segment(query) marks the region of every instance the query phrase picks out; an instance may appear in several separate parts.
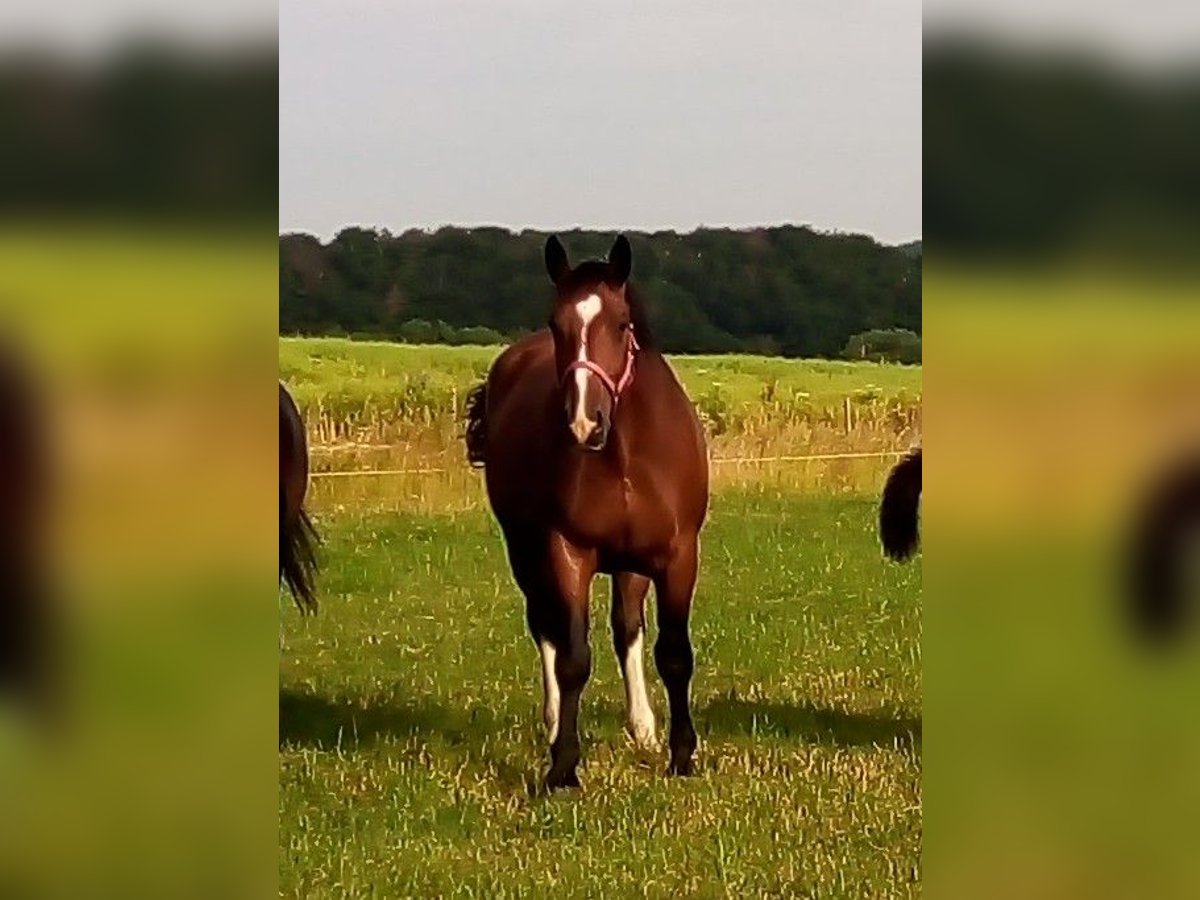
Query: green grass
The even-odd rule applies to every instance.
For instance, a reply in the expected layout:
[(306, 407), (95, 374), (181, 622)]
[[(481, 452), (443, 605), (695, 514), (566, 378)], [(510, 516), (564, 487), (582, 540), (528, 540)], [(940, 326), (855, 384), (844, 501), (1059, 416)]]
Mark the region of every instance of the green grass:
[[(582, 790), (545, 797), (536, 792), (548, 758), (540, 731), (540, 667), (492, 517), (480, 509), (429, 515), (316, 511), (325, 536), (322, 613), (313, 620), (286, 615), (280, 703), (280, 890), (284, 896), (751, 896), (913, 896), (918, 892), (921, 838), (920, 571), (882, 562), (874, 535), (874, 496), (789, 493), (760, 488), (720, 491), (704, 534), (702, 566), (692, 628), (698, 663), (692, 702), (701, 742), (696, 778), (666, 779), (664, 759), (641, 757), (623, 738), (623, 696), (607, 623), (607, 583), (599, 580), (593, 601), (593, 676), (584, 695)], [(662, 728), (666, 702), (655, 674), (651, 697)]]

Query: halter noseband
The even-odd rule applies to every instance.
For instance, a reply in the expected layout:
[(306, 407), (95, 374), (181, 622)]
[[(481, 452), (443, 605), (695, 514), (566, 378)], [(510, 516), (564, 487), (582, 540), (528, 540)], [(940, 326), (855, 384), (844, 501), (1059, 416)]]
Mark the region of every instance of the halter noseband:
[(636, 352), (640, 349), (632, 325), (627, 329), (626, 358), (622, 374), (616, 382), (599, 365), (588, 359), (572, 361), (565, 369), (562, 379), (564, 384), (573, 371), (582, 369), (596, 376), (610, 394), (614, 408), (617, 404), (622, 393), (634, 380), (634, 361)]

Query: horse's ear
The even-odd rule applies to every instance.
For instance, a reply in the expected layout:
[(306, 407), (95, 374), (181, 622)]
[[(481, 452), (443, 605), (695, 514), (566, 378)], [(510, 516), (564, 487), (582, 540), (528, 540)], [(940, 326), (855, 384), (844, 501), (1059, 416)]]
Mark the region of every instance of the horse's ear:
[(570, 272), (570, 266), (566, 252), (556, 235), (551, 235), (545, 245), (544, 254), (546, 269), (551, 280), (556, 286)]
[(632, 253), (630, 243), (624, 235), (618, 235), (609, 253), (608, 260), (614, 282), (618, 285), (623, 285), (630, 276), (632, 264)]

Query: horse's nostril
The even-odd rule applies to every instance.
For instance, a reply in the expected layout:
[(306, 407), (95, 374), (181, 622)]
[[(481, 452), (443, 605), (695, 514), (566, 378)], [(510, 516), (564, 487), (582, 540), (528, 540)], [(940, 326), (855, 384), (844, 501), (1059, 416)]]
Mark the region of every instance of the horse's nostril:
[(585, 446), (589, 449), (597, 450), (603, 447), (606, 441), (607, 435), (607, 428), (602, 418), (598, 417), (598, 422), (593, 427), (589, 433), (585, 442)]

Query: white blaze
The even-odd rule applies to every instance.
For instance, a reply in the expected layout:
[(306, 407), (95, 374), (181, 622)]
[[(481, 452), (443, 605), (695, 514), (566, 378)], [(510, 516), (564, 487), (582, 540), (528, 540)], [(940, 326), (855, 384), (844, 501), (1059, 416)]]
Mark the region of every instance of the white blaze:
[(543, 717), (548, 736), (548, 742), (553, 743), (557, 736), (559, 720), (560, 700), (560, 694), (555, 669), (556, 651), (553, 645), (547, 641), (541, 641), (540, 648), (542, 661), (545, 698), (543, 712)]
[(628, 645), (623, 665), (627, 706), (627, 728), (632, 738), (639, 747), (654, 749), (658, 747), (655, 719), (648, 699), (643, 666), (643, 630), (639, 630), (635, 639)]
[[(583, 443), (595, 428), (596, 422), (585, 415), (585, 403), (588, 369), (578, 368), (574, 370), (577, 397), (576, 406), (570, 427), (579, 442)], [(592, 294), (575, 305), (576, 311), (581, 323), (581, 330), (577, 362), (587, 362), (588, 334), (589, 326), (602, 309), (602, 301), (598, 295)]]

